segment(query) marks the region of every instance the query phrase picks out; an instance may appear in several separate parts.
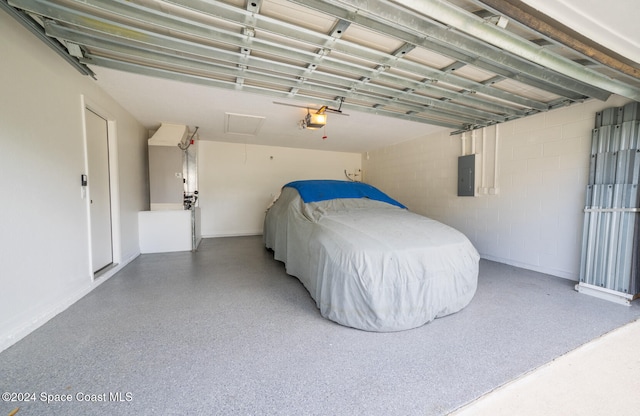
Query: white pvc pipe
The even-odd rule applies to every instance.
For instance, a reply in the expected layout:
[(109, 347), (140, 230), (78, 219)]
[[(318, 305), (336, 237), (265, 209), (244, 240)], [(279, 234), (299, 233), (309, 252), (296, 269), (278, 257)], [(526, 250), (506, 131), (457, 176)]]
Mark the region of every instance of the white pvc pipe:
[(486, 162), (486, 128), (482, 128), (482, 140), (481, 161), (482, 165), (481, 170), (481, 188), (484, 190), (486, 183), (486, 166), (485, 168)]
[(494, 164), (494, 177), (493, 186), (494, 190), (497, 190), (498, 186), (498, 159), (499, 137), (499, 126), (500, 125), (496, 124), (495, 129), (495, 143)]
[(464, 156), (466, 155), (466, 132), (463, 132), (461, 136), (461, 155)]
[(471, 154), (475, 154), (476, 152), (476, 130), (472, 130), (472, 141), (471, 150)]

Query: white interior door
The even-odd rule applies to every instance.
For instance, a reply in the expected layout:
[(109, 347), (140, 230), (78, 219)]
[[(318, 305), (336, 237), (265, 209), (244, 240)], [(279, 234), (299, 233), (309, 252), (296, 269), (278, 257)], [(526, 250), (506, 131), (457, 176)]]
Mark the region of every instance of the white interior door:
[(111, 206), (109, 163), (108, 127), (107, 121), (87, 108), (85, 112), (88, 162), (88, 187), (90, 202), (90, 215), (92, 264), (94, 273), (112, 264), (113, 260), (113, 252)]

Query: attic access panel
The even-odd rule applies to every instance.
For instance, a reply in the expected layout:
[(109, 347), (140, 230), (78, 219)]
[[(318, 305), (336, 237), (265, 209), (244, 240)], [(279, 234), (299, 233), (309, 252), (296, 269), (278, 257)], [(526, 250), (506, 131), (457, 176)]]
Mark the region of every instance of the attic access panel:
[(225, 133), (240, 135), (249, 135), (253, 136), (257, 135), (266, 117), (231, 113), (225, 113)]

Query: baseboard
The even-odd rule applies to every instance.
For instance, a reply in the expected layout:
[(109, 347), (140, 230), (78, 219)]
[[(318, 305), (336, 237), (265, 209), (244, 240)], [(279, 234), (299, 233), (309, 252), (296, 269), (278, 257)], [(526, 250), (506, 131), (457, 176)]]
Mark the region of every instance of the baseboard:
[(235, 237), (252, 236), (263, 235), (262, 230), (258, 231), (251, 232), (229, 233), (225, 233), (213, 234), (203, 235), (202, 238), (208, 238), (229, 237)]
[(543, 267), (529, 264), (512, 260), (484, 254), (481, 254), (481, 258), (488, 260), (497, 262), (541, 273), (563, 278), (569, 280), (578, 282), (579, 278), (578, 274), (562, 270), (547, 267)]
[(94, 279), (89, 285), (80, 289), (58, 302), (45, 308), (41, 311), (34, 311), (35, 317), (29, 318), (18, 324), (0, 339), (0, 352), (1, 352), (13, 345), (31, 333), (82, 298), (111, 277), (140, 255), (138, 252), (129, 258), (100, 275), (99, 279)]

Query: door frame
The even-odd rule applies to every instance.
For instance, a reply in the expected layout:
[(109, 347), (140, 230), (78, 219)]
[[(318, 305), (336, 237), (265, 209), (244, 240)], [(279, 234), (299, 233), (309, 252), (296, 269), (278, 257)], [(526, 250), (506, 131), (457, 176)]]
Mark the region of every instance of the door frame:
[(83, 133), (84, 159), (84, 174), (87, 174), (89, 170), (88, 149), (88, 142), (86, 120), (87, 115), (85, 111), (89, 110), (107, 121), (107, 134), (109, 165), (109, 183), (110, 193), (111, 215), (112, 255), (112, 264), (96, 273), (94, 271), (92, 256), (92, 246), (91, 213), (90, 198), (87, 194), (85, 189), (83, 189), (81, 196), (85, 201), (87, 228), (87, 248), (88, 269), (92, 282), (121, 263), (122, 259), (121, 244), (119, 174), (118, 164), (117, 127), (115, 118), (107, 111), (89, 98), (81, 94), (81, 108)]

